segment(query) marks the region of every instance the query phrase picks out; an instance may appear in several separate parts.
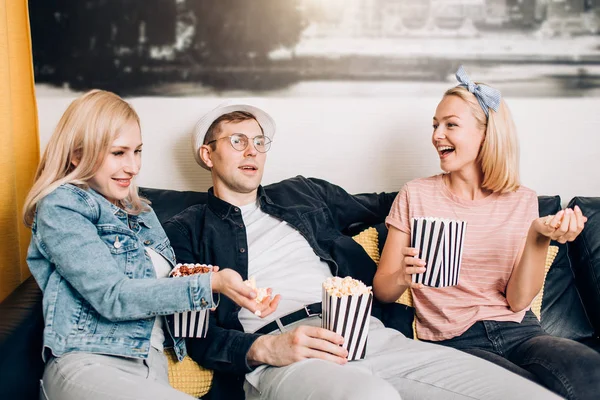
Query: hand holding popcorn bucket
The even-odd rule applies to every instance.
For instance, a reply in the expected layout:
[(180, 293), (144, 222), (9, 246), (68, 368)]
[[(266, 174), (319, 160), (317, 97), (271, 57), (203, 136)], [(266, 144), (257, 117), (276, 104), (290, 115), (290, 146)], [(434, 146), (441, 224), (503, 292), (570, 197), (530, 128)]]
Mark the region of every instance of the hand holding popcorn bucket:
[(419, 253), (417, 257), (426, 262), (426, 269), (424, 273), (411, 275), (413, 282), (433, 287), (443, 287), (454, 286), (458, 284), (467, 222), (463, 221), (428, 217), (411, 218), (411, 247), (418, 249)]
[(322, 284), (322, 327), (337, 333), (344, 337), (343, 348), (348, 350), (348, 360), (354, 360), (363, 359), (366, 355), (366, 351), (373, 296), (371, 288), (364, 285), (361, 281), (350, 278), (331, 277)]

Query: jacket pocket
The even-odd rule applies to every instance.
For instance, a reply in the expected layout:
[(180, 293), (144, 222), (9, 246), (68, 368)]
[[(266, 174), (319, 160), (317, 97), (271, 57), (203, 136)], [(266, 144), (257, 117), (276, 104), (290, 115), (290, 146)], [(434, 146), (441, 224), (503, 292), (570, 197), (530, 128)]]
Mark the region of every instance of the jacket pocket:
[(140, 249), (140, 244), (137, 236), (131, 231), (126, 228), (108, 224), (97, 225), (98, 234), (101, 238), (113, 256), (118, 265), (129, 278), (140, 278), (144, 276), (144, 254), (143, 249)]
[(81, 332), (85, 332), (93, 335), (98, 320), (98, 316), (94, 309), (87, 301), (81, 299), (79, 300), (80, 304), (79, 315), (77, 325), (77, 330)]
[(131, 230), (114, 225), (107, 224), (97, 225), (98, 233), (109, 249), (112, 254), (122, 254), (137, 249), (139, 246), (137, 237)]

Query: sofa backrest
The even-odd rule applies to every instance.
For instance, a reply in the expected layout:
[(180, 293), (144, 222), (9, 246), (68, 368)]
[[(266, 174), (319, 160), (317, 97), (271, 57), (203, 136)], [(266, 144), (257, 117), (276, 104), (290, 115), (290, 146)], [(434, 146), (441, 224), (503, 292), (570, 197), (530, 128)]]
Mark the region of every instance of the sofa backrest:
[(148, 188), (140, 188), (139, 191), (141, 196), (150, 201), (152, 207), (157, 215), (157, 216), (162, 225), (169, 219), (187, 208), (195, 204), (204, 204), (207, 200), (207, 192), (183, 191)]

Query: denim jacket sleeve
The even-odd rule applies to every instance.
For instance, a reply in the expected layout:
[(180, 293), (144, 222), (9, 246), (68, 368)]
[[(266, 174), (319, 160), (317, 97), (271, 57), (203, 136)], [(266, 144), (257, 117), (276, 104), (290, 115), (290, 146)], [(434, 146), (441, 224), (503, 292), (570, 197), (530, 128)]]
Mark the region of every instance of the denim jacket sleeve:
[(342, 231), (346, 229), (351, 225), (355, 223), (363, 223), (371, 225), (384, 222), (389, 212), (397, 192), (389, 193), (368, 193), (352, 195), (340, 187), (324, 180), (313, 178), (305, 178), (308, 185), (314, 193), (326, 203), (330, 211), (337, 229)]
[[(212, 273), (179, 278), (159, 279), (130, 279), (119, 266), (108, 248), (99, 235), (96, 224), (99, 213), (99, 207), (93, 199), (85, 197), (63, 187), (59, 187), (38, 204), (32, 235), (32, 239), (39, 250), (57, 272), (64, 279), (105, 318), (112, 321), (119, 321), (141, 319), (157, 315), (164, 315), (187, 311), (213, 307), (211, 285)], [(143, 268), (144, 258), (132, 261), (140, 263), (139, 268)]]

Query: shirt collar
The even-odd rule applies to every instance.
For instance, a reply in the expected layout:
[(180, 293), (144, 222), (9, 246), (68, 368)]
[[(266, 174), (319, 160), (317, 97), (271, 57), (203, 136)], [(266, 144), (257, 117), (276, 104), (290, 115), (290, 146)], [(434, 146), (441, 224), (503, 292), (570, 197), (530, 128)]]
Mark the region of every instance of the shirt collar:
[[(208, 195), (207, 204), (210, 209), (217, 215), (223, 219), (227, 218), (229, 214), (239, 208), (219, 198), (214, 195), (214, 189), (212, 186), (208, 191)], [(263, 187), (259, 185), (257, 192), (257, 197), (260, 206), (265, 202), (271, 204), (273, 203), (266, 193)]]

